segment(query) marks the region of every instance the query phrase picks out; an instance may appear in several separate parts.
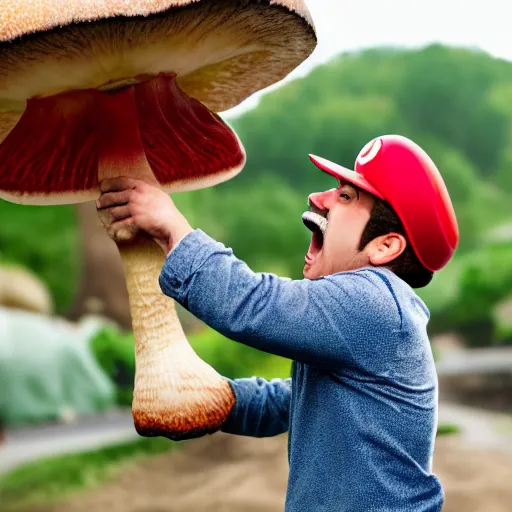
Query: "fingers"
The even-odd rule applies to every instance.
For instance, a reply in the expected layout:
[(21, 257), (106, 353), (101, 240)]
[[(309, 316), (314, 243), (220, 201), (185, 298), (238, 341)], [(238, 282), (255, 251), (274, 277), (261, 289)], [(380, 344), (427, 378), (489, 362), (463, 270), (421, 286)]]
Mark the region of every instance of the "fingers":
[(100, 197), (96, 202), (97, 209), (109, 208), (113, 206), (123, 205), (128, 203), (133, 189), (129, 189), (118, 192), (113, 192), (103, 193)]
[(139, 188), (145, 183), (131, 178), (120, 177), (118, 178), (103, 180), (100, 184), (101, 195), (96, 202), (96, 205), (100, 219), (106, 229), (109, 236), (117, 243), (133, 242), (141, 231), (133, 219), (129, 204), (133, 197), (134, 189)]
[(130, 210), (128, 205), (122, 205), (124, 206), (120, 206), (114, 207), (109, 210), (111, 216), (115, 221), (122, 220), (127, 218), (131, 216)]
[(141, 230), (136, 224), (134, 218), (130, 216), (128, 206), (115, 207), (117, 208), (99, 210), (98, 215), (109, 236), (117, 243), (133, 242)]
[(113, 207), (98, 208), (98, 215), (103, 225), (108, 231), (113, 224), (117, 221), (120, 221), (130, 219), (131, 215), (130, 207), (126, 203), (125, 205)]
[(123, 177), (116, 177), (118, 178), (106, 179), (101, 181), (99, 188), (102, 193), (109, 192), (117, 192), (122, 191), (128, 189), (133, 189), (137, 187), (142, 181), (131, 178)]
[(132, 218), (124, 220), (115, 222), (111, 224), (107, 231), (108, 235), (117, 243), (129, 242), (135, 239), (140, 230), (134, 222)]

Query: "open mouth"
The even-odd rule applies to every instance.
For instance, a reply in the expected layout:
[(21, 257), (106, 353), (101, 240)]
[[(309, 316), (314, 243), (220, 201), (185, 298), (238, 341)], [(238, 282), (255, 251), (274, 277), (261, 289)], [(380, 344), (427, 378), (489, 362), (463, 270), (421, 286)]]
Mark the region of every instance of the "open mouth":
[(307, 211), (302, 216), (302, 220), (306, 227), (312, 231), (312, 240), (306, 256), (306, 263), (312, 263), (315, 258), (322, 250), (327, 229), (328, 223), (326, 218), (318, 213), (311, 211)]

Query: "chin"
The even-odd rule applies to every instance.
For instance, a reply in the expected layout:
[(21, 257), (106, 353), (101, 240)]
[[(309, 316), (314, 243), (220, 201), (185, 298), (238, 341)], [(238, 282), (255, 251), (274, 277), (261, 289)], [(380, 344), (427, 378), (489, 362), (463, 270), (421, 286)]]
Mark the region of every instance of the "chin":
[(321, 277), (320, 274), (310, 267), (303, 269), (303, 275), (305, 279), (313, 280), (318, 278)]

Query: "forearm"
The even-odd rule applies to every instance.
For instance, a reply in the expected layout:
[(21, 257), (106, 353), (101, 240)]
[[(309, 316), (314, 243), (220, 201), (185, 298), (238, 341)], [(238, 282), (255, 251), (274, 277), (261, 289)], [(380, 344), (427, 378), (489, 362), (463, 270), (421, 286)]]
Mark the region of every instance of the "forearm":
[(231, 413), (221, 430), (227, 433), (253, 437), (269, 437), (281, 434), (288, 430), (289, 420), (289, 412), (291, 396), (291, 379), (275, 379), (268, 381), (262, 378), (253, 377), (249, 379), (240, 379), (230, 380), (236, 399), (236, 403)]

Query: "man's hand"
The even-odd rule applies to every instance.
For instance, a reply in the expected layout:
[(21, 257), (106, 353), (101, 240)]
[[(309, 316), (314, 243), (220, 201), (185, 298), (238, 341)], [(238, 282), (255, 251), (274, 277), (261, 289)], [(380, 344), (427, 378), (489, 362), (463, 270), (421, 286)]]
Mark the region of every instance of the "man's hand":
[(139, 230), (146, 232), (162, 249), (167, 255), (180, 239), (193, 230), (189, 223), (177, 208), (171, 198), (160, 189), (143, 181), (124, 177), (111, 179), (103, 180), (100, 184), (101, 195), (96, 204), (101, 219), (110, 237), (118, 243), (126, 242), (134, 239)]

